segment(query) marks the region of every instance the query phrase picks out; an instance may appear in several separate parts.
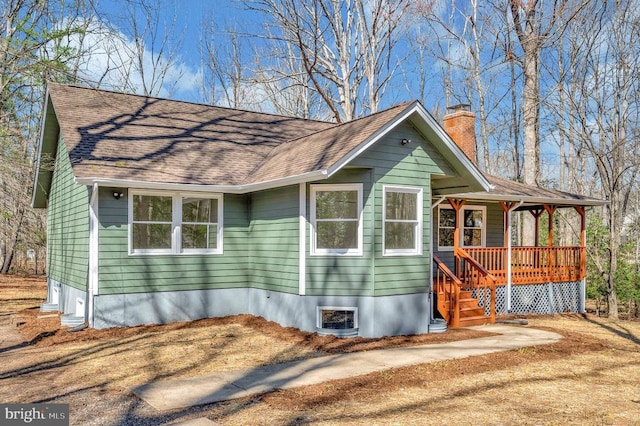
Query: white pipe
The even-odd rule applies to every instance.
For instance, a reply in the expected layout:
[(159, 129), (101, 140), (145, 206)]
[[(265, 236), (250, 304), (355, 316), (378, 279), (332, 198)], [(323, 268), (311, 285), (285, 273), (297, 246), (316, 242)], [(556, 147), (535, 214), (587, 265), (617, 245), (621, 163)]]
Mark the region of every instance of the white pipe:
[(512, 308), (512, 275), (512, 252), (511, 217), (511, 213), (525, 202), (521, 199), (518, 204), (514, 206), (507, 210), (506, 214), (507, 226), (507, 236), (508, 234), (507, 243), (507, 299), (506, 303), (507, 313), (511, 312)]
[(94, 321), (94, 297), (97, 291), (98, 283), (98, 232), (99, 228), (98, 219), (99, 187), (98, 183), (94, 183), (90, 199), (89, 214), (89, 270), (87, 294), (87, 301), (85, 313), (85, 319), (92, 328)]

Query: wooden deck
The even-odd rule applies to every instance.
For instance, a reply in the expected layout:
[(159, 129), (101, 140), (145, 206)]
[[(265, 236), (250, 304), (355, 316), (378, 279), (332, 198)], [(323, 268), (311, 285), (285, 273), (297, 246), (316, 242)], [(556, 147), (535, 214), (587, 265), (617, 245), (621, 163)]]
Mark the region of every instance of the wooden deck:
[[(512, 247), (511, 252), (511, 281), (512, 285), (538, 283), (579, 281), (585, 277), (586, 269), (586, 249), (582, 247)], [(495, 277), (497, 285), (505, 285), (507, 281), (507, 247), (485, 247), (481, 248), (465, 248), (464, 251)]]
[[(508, 247), (464, 248), (454, 247), (455, 261), (454, 273), (436, 256), (433, 256), (436, 267), (434, 282), (434, 293), (436, 294), (438, 310), (450, 326), (455, 327), (495, 322), (496, 310), (496, 286), (507, 284), (510, 270), (511, 284), (516, 285), (578, 281), (585, 277), (586, 269), (586, 249), (582, 247), (512, 247), (511, 252), (511, 264), (509, 265)], [(487, 302), (489, 314), (485, 314)]]

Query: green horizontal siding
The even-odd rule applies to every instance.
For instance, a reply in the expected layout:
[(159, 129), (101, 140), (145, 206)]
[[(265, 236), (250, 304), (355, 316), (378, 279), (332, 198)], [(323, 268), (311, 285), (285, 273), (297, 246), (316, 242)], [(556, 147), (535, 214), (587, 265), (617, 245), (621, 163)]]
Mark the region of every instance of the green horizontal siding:
[(131, 293), (157, 291), (199, 290), (246, 287), (248, 280), (249, 260), (247, 255), (248, 245), (248, 217), (246, 196), (225, 194), (223, 201), (224, 214), (223, 243), (224, 254), (190, 255), (128, 255), (128, 230), (127, 197), (117, 200), (112, 197), (112, 189), (100, 188), (99, 221), (99, 237), (100, 241), (99, 258), (99, 294)]
[[(369, 296), (373, 296), (373, 262), (374, 240), (373, 208), (375, 201), (375, 195), (372, 191), (372, 181), (373, 171), (368, 168), (345, 168), (330, 179), (317, 183), (320, 184), (363, 183), (363, 256), (309, 256), (310, 238), (310, 224), (306, 231), (306, 294), (311, 295)], [(307, 185), (307, 213), (310, 218), (310, 187)]]
[[(424, 292), (429, 289), (430, 257), (430, 232), (431, 174), (442, 174), (444, 161), (431, 145), (409, 124), (405, 123), (400, 125), (354, 160), (353, 165), (371, 167), (374, 174), (375, 184), (374, 188), (375, 200), (373, 212), (374, 240), (373, 250), (375, 278), (374, 295), (381, 296)], [(382, 204), (384, 185), (398, 185), (422, 188), (423, 192), (423, 254), (407, 256), (383, 256), (383, 208)], [(404, 139), (409, 139), (411, 143), (404, 145), (400, 142)]]
[(62, 283), (80, 290), (86, 290), (88, 279), (89, 221), (89, 192), (87, 187), (75, 183), (71, 165), (64, 141), (60, 138), (58, 143), (55, 164), (50, 192), (48, 199), (47, 222), (47, 255), (48, 273), (50, 277)]
[(486, 238), (486, 247), (500, 247), (504, 246), (504, 212), (499, 203), (488, 203), (486, 204), (480, 204), (486, 206), (487, 221)]
[(281, 188), (253, 193), (251, 197), (250, 247), (249, 251), (251, 260), (250, 281), (252, 287), (263, 289), (297, 294), (299, 290), (299, 194), (298, 186), (289, 186)]

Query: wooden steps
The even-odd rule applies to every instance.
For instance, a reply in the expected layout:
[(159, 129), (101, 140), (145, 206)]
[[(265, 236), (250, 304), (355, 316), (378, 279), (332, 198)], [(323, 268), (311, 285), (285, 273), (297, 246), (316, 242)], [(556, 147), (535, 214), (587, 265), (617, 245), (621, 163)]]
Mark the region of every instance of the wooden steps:
[[(485, 308), (480, 306), (477, 299), (472, 297), (471, 291), (466, 291), (462, 290), (459, 294), (460, 296), (458, 301), (460, 309), (459, 327), (471, 326), (476, 325), (481, 325), (489, 323), (489, 318), (485, 314)], [(450, 303), (443, 292), (437, 294), (438, 303), (437, 304), (439, 312), (447, 323), (451, 324), (451, 320), (449, 317), (449, 305)]]

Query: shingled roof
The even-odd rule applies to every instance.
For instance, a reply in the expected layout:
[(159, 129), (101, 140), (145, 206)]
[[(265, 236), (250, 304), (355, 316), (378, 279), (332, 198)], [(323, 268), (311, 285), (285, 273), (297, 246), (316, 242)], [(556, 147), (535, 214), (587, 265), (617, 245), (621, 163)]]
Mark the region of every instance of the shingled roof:
[[(58, 128), (67, 149), (76, 181), (80, 183), (133, 187), (141, 183), (163, 187), (187, 185), (207, 187), (220, 191), (243, 192), (328, 177), (400, 121), (409, 118), (446, 158), (456, 171), (438, 191), (467, 188), (466, 196), (471, 199), (521, 199), (524, 195), (532, 199), (566, 199), (568, 204), (598, 202), (586, 197), (533, 187), (482, 174), (448, 137), (444, 131), (418, 102), (404, 103), (359, 119), (340, 124), (275, 115), (60, 84), (49, 83), (45, 124), (40, 148), (43, 154), (54, 154), (57, 142)], [(43, 207), (52, 172), (38, 165), (33, 205)], [(436, 193), (444, 175), (433, 186)]]
[(491, 188), (488, 192), (480, 193), (468, 193), (456, 194), (451, 197), (456, 198), (483, 201), (509, 201), (518, 202), (522, 201), (522, 205), (518, 210), (528, 209), (537, 206), (546, 204), (560, 206), (597, 206), (607, 204), (607, 201), (597, 199), (581, 195), (558, 190), (534, 186), (518, 182), (505, 179), (484, 173), (485, 178), (491, 183)]
[(72, 163), (74, 175), (79, 179), (95, 177), (133, 181), (210, 185), (238, 185), (251, 179), (251, 174), (273, 149), (284, 142), (335, 126), (336, 124), (156, 98), (111, 92), (68, 85), (49, 84), (49, 95)]
[(229, 186), (248, 185), (329, 169), (373, 135), (411, 104), (405, 103), (351, 122), (339, 124), (176, 101), (52, 83), (48, 87), (50, 101), (72, 164), (74, 175), (80, 181), (97, 177), (101, 179), (158, 183)]

